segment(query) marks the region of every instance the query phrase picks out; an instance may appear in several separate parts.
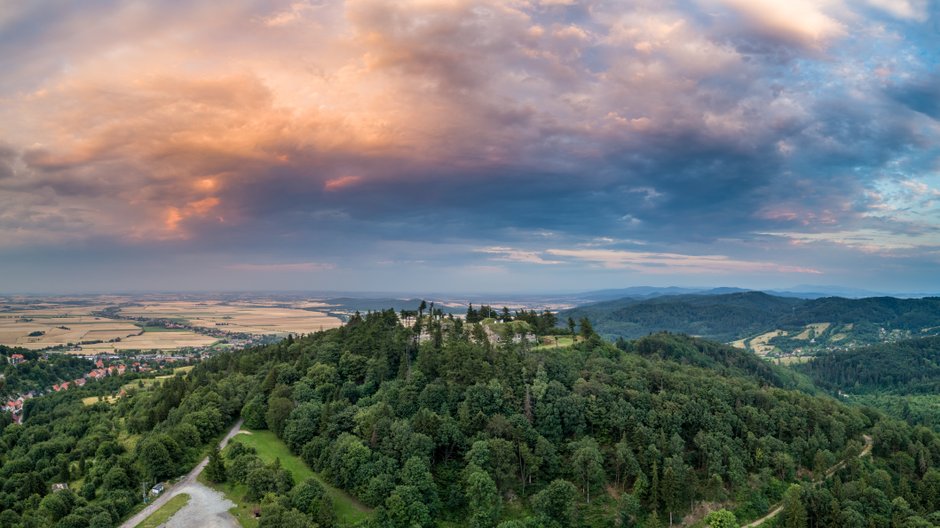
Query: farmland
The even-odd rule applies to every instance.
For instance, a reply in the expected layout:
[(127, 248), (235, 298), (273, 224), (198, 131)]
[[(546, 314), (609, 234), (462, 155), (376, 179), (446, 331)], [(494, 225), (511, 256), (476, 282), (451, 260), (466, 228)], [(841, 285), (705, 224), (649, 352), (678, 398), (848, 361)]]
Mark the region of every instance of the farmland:
[(17, 297), (0, 298), (0, 345), (15, 346), (32, 350), (57, 349), (77, 354), (116, 353), (130, 351), (171, 351), (183, 349), (208, 347), (232, 337), (248, 340), (247, 336), (268, 336), (283, 337), (290, 333), (299, 334), (334, 328), (342, 324), (340, 319), (325, 312), (331, 306), (315, 300), (295, 299), (286, 302), (269, 299), (216, 299), (193, 296), (152, 295), (134, 296), (103, 296), (45, 298)]
[(0, 309), (0, 344), (25, 348), (34, 350), (95, 341), (107, 341), (126, 338), (141, 333), (141, 329), (133, 323), (92, 315), (103, 306), (97, 305), (78, 306), (50, 304), (41, 305), (9, 304)]
[(260, 335), (272, 334), (282, 336), (292, 333), (296, 334), (313, 332), (337, 327), (341, 325), (340, 319), (310, 308), (321, 307), (321, 303), (302, 302), (297, 307), (265, 301), (241, 301), (229, 302), (208, 300), (206, 301), (159, 301), (138, 303), (123, 307), (117, 312), (120, 316), (137, 319), (171, 321), (190, 326), (195, 329), (216, 330), (221, 332)]

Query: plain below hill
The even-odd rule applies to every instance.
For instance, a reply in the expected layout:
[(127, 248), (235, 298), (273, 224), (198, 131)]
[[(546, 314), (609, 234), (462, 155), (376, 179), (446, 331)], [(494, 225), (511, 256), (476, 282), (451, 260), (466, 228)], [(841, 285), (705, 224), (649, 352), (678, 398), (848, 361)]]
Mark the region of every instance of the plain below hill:
[(559, 320), (589, 318), (597, 332), (606, 337), (631, 339), (662, 331), (685, 333), (726, 342), (740, 340), (739, 347), (756, 349), (764, 347), (788, 353), (799, 348), (845, 348), (940, 334), (940, 298), (904, 299), (881, 297), (850, 299), (835, 297), (804, 299), (776, 296), (761, 292), (738, 292), (721, 295), (678, 295), (644, 299), (628, 298), (585, 305), (559, 313)]

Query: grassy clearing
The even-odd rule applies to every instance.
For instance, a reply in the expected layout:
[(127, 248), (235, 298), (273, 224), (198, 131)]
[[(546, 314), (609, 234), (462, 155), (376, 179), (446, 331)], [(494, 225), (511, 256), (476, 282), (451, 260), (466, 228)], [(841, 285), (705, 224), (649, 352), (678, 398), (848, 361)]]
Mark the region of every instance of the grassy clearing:
[(578, 341), (580, 341), (580, 337), (564, 336), (547, 336), (542, 338), (542, 343), (534, 347), (533, 350), (543, 350), (548, 349), (569, 347)]
[[(281, 465), (293, 475), (295, 482), (299, 483), (308, 478), (314, 478), (322, 485), (332, 500), (337, 517), (340, 523), (346, 525), (352, 525), (371, 516), (371, 510), (346, 492), (329, 484), (320, 476), (311, 470), (301, 459), (290, 452), (287, 446), (270, 431), (252, 431), (251, 434), (241, 434), (233, 438), (231, 442), (237, 442), (256, 449), (259, 457), (267, 463), (273, 462), (276, 458), (280, 459)], [(246, 490), (242, 489), (240, 495), (228, 497), (238, 504), (242, 504), (243, 500), (235, 500), (243, 497)], [(233, 491), (238, 492), (237, 486)]]
[(169, 520), (172, 516), (186, 505), (190, 499), (190, 495), (183, 493), (173, 497), (165, 504), (155, 512), (148, 517), (141, 523), (137, 525), (137, 528), (156, 528)]
[(86, 406), (90, 406), (100, 402), (111, 404), (113, 404), (118, 400), (118, 396), (106, 396), (102, 397), (96, 396), (90, 396), (82, 399), (82, 403)]
[(140, 439), (141, 435), (139, 434), (128, 434), (123, 428), (118, 437), (118, 441), (128, 452), (133, 452), (136, 447), (137, 443)]

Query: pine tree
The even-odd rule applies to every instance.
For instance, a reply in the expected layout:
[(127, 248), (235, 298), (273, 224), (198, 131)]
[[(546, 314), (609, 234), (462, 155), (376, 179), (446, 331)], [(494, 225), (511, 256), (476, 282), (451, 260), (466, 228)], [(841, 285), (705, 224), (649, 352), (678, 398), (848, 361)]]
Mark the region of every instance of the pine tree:
[(210, 453), (208, 462), (205, 470), (206, 478), (213, 483), (221, 483), (227, 481), (227, 475), (225, 466), (219, 447), (215, 446), (212, 452)]

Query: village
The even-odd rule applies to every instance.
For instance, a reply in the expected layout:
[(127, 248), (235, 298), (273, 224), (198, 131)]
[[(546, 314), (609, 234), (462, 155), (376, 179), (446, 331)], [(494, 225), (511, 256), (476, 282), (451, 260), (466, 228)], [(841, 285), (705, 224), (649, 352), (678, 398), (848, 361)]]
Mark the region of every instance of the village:
[[(135, 356), (131, 358), (114, 355), (97, 354), (81, 357), (94, 362), (95, 368), (88, 371), (84, 376), (52, 385), (43, 391), (37, 390), (28, 391), (4, 402), (0, 410), (10, 414), (14, 423), (18, 424), (22, 423), (23, 415), (23, 408), (26, 401), (45, 394), (55, 393), (86, 386), (88, 382), (95, 381), (114, 376), (123, 376), (129, 373), (139, 373), (144, 374), (170, 366), (186, 364), (195, 361), (199, 357), (151, 354)], [(7, 360), (10, 365), (18, 365), (27, 361), (24, 355), (19, 353), (12, 353)]]

